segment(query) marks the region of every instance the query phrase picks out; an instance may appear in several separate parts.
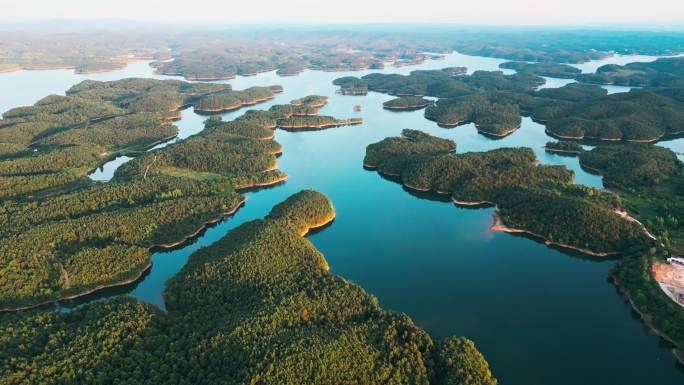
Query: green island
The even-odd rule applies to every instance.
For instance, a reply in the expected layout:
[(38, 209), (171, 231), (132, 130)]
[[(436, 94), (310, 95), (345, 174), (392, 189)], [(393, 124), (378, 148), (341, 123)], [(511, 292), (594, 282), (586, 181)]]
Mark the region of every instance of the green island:
[(684, 88), (684, 57), (673, 57), (671, 58), (660, 58), (652, 62), (637, 62), (629, 63), (623, 66), (614, 64), (606, 65), (599, 67), (595, 73), (578, 75), (576, 79), (581, 82), (599, 84), (608, 84), (637, 87), (661, 87)]
[(498, 103), (478, 94), (474, 94), (451, 99), (440, 99), (435, 106), (428, 107), (425, 112), (425, 118), (436, 122), (443, 127), (453, 127), (473, 122), (479, 133), (498, 138), (507, 136), (519, 128), (521, 123), (521, 113), (517, 104)]
[(290, 104), (276, 105), (271, 106), (268, 111), (258, 110), (252, 110), (237, 119), (240, 123), (249, 122), (253, 122), (267, 128), (273, 129), (278, 128), (294, 131), (303, 130), (316, 130), (342, 126), (363, 124), (362, 118), (338, 119), (332, 116), (318, 115), (318, 110), (327, 103), (327, 98), (319, 95), (310, 95), (303, 98), (292, 100)]
[(253, 87), (240, 91), (228, 89), (210, 94), (199, 98), (193, 103), (194, 112), (205, 114), (213, 114), (219, 112), (231, 111), (239, 109), (244, 106), (254, 105), (274, 98), (276, 93), (282, 92), (282, 86), (271, 86), (267, 87)]
[(404, 97), (396, 98), (383, 103), (383, 108), (391, 110), (415, 110), (424, 108), (433, 104), (433, 101), (419, 96), (406, 96)]
[(400, 75), (370, 74), (360, 78), (340, 78), (335, 81), (343, 91), (348, 83), (356, 87), (362, 82), (369, 90), (394, 95), (426, 95), (440, 98), (434, 106), (426, 108), (425, 117), (447, 128), (473, 122), (481, 133), (496, 137), (507, 136), (519, 127), (522, 116), (530, 116), (534, 120), (545, 125), (548, 134), (563, 140), (584, 140), (650, 142), (681, 135), (684, 124), (684, 93), (678, 88), (645, 89), (607, 95), (607, 91), (596, 85), (571, 83), (559, 88), (535, 89), (541, 78), (533, 74), (524, 72), (513, 75), (504, 75), (499, 72), (477, 71), (471, 75), (450, 76), (446, 71), (434, 70), (430, 71), (415, 71), (407, 76)]
[[(475, 74), (471, 77), (461, 76), (452, 84), (445, 79), (437, 83), (431, 83), (436, 78), (440, 78), (439, 71), (433, 71), (424, 79), (406, 85), (409, 78), (398, 76), (373, 74), (364, 76), (364, 79), (384, 79), (382, 88), (376, 88), (375, 81), (369, 81), (369, 89), (392, 94), (398, 89), (407, 90), (407, 86), (418, 92), (441, 98), (435, 106), (425, 109), (425, 117), (445, 126), (453, 126), (471, 122), (484, 127), (483, 133), (500, 135), (512, 132), (519, 124), (519, 115), (530, 116), (536, 121), (545, 124), (548, 133), (560, 139), (645, 142), (653, 142), (665, 137), (681, 136), (684, 123), (684, 93), (679, 89), (668, 88), (636, 90), (608, 95), (604, 89), (594, 85), (571, 83), (559, 88), (547, 88), (530, 92), (531, 83), (506, 80), (507, 76), (495, 73)], [(493, 78), (500, 80), (494, 83), (488, 82)], [(469, 89), (462, 84), (471, 84)]]
[(684, 223), (679, 219), (684, 217), (684, 201), (682, 191), (684, 184), (684, 167), (671, 150), (650, 144), (618, 144), (614, 145), (602, 145), (580, 154), (580, 165), (604, 176), (604, 185), (619, 193), (628, 204), (629, 211), (636, 214), (667, 248), (677, 253), (684, 251)]
[(533, 151), (527, 148), (503, 148), (486, 152), (454, 154), (455, 143), (420, 132), (405, 129), (401, 138), (389, 138), (368, 146), (364, 163), (366, 167), (375, 168), (381, 173), (395, 176), (406, 187), (421, 191), (432, 191), (442, 194), (449, 194), (456, 204), (469, 206), (486, 205), (495, 205), (501, 222), (494, 229), (512, 232), (525, 232), (559, 246), (578, 250), (596, 256), (606, 256), (623, 252), (647, 238), (639, 226), (623, 219), (613, 212), (621, 205), (618, 197), (598, 190), (572, 184), (573, 173), (564, 167), (537, 165)]
[(429, 96), (441, 98), (451, 98), (486, 91), (531, 91), (540, 85), (544, 83), (544, 78), (528, 73), (518, 73), (511, 75), (505, 75), (499, 71), (476, 71), (471, 75), (454, 75), (451, 67), (440, 70), (419, 70), (413, 71), (408, 75), (372, 73), (359, 78), (353, 77), (345, 77), (334, 80), (332, 84), (339, 85), (341, 94), (357, 94), (347, 89), (357, 90), (367, 88), (367, 90), (398, 96)]
[(546, 244), (572, 249), (596, 257), (619, 256), (619, 260), (610, 273), (611, 278), (642, 318), (647, 326), (674, 346), (674, 351), (680, 362), (684, 360), (684, 309), (665, 295), (655, 279), (652, 271), (654, 261), (662, 262), (673, 253), (681, 253), (684, 248), (684, 226), (679, 220), (684, 214), (684, 202), (681, 191), (684, 181), (684, 166), (671, 150), (648, 144), (601, 145), (580, 154), (581, 165), (604, 175), (604, 184), (619, 190), (619, 195), (573, 184), (572, 172), (561, 166), (536, 165), (534, 153), (528, 148), (503, 148), (486, 152), (454, 154), (455, 143), (417, 131), (404, 130), (401, 138), (389, 138), (368, 146), (363, 165), (389, 176), (411, 189), (450, 195), (455, 204), (469, 206), (496, 205), (493, 230), (527, 234), (545, 240)]
[(297, 106), (298, 107), (303, 106), (307, 106), (313, 108), (320, 108), (327, 104), (328, 100), (327, 96), (315, 95), (309, 95), (305, 97), (293, 100), (289, 103), (293, 106)]
[[(633, 90), (629, 92), (606, 95), (596, 98), (590, 97), (591, 93), (581, 100), (560, 99), (550, 91), (541, 90), (530, 98), (521, 99), (520, 109), (530, 112), (533, 119), (545, 123), (548, 133), (561, 139), (591, 139), (607, 141), (653, 142), (662, 138), (680, 135), (684, 121), (684, 95), (666, 92), (667, 91)], [(580, 89), (581, 85), (567, 85), (555, 93), (561, 93), (566, 89)], [(594, 92), (599, 92), (597, 88)]]
[(544, 147), (547, 152), (574, 155), (578, 155), (584, 151), (581, 145), (575, 141), (571, 141), (559, 140), (557, 141), (553, 141), (547, 142)]
[[(150, 249), (173, 247), (198, 234), (204, 227), (235, 211), (244, 200), (235, 189), (278, 183), (286, 178), (277, 168), (276, 154), (282, 151), (280, 145), (272, 140), (273, 130), (262, 122), (244, 119), (236, 122), (207, 121), (203, 132), (184, 141), (149, 152), (140, 151), (175, 135), (177, 131), (166, 116), (214, 92), (225, 92), (226, 86), (172, 81), (126, 79), (113, 82), (85, 81), (71, 88), (65, 96), (48, 96), (31, 107), (14, 108), (6, 113), (0, 123), (3, 142), (8, 150), (0, 162), (0, 213), (4, 225), (0, 233), (0, 308), (4, 310), (30, 307), (62, 299), (78, 297), (104, 288), (134, 281), (150, 267)], [(112, 181), (104, 184), (91, 181), (86, 174), (117, 154), (140, 155), (118, 169)]]
[(366, 95), (369, 91), (367, 82), (363, 80), (353, 76), (346, 76), (333, 80), (333, 85), (341, 86), (338, 92), (344, 95)]
[(305, 190), (293, 195), (274, 207), (265, 218), (245, 223), (231, 231), (219, 241), (194, 253), (178, 275), (169, 281), (164, 294), (170, 312), (164, 313), (155, 307), (127, 297), (96, 303), (68, 313), (33, 311), (10, 314), (0, 319), (0, 337), (5, 347), (0, 354), (0, 374), (10, 383), (41, 381), (45, 383), (83, 382), (116, 383), (265, 383), (290, 384), (313, 383), (372, 383), (496, 385), (487, 363), (471, 341), (459, 336), (435, 341), (406, 316), (383, 310), (376, 299), (355, 285), (330, 273), (325, 259), (304, 236), (312, 228), (323, 226), (334, 218), (335, 212), (329, 199), (320, 193)]
[(87, 174), (117, 156), (137, 153), (176, 136), (178, 130), (172, 123), (177, 117), (180, 110), (198, 98), (225, 89), (224, 85), (193, 84), (170, 80), (164, 81), (145, 79), (126, 79), (113, 82), (84, 81), (74, 86), (66, 92), (66, 96), (50, 95), (40, 100), (32, 106), (15, 108), (5, 112), (0, 120), (0, 198), (20, 197), (29, 194), (49, 194), (57, 191), (76, 187), (88, 182)]
[(499, 67), (503, 69), (511, 69), (517, 72), (525, 72), (540, 76), (544, 76), (554, 78), (569, 79), (573, 79), (582, 72), (581, 70), (575, 67), (566, 64), (552, 63), (544, 63), (546, 62), (539, 63), (517, 62), (507, 62), (499, 64)]

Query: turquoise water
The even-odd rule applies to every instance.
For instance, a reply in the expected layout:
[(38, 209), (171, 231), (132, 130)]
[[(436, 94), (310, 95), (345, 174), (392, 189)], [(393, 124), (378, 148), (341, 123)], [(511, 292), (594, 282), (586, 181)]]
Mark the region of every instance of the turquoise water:
[[(446, 130), (423, 118), (423, 111), (393, 112), (382, 109), (382, 103), (392, 97), (375, 93), (364, 96), (337, 96), (331, 79), (348, 74), (307, 71), (298, 76), (281, 78), (272, 73), (229, 81), (237, 90), (254, 85), (282, 84), (286, 90), (270, 102), (249, 108), (263, 108), (309, 94), (329, 95), (331, 102), (320, 111), (340, 118), (362, 116), (365, 124), (311, 132), (276, 132), (276, 140), (284, 146), (279, 167), (291, 177), (284, 184), (247, 193), (248, 201), (235, 215), (210, 228), (193, 242), (175, 250), (153, 253), (153, 270), (137, 284), (103, 292), (84, 301), (63, 304), (67, 308), (125, 292), (163, 308), (162, 292), (165, 281), (180, 269), (194, 250), (213, 243), (239, 224), (264, 216), (275, 204), (303, 188), (315, 189), (331, 197), (338, 216), (332, 225), (311, 235), (310, 239), (325, 255), (333, 272), (351, 280), (379, 298), (383, 307), (407, 314), (437, 338), (461, 334), (475, 340), (502, 384), (682, 384), (684, 377), (666, 346), (647, 332), (606, 277), (614, 261), (598, 261), (548, 247), (528, 238), (490, 231), (492, 209), (461, 209), (430, 194), (415, 194), (361, 166), (366, 145), (397, 134), (404, 128), (420, 129), (458, 142), (457, 152), (479, 151), (508, 146), (531, 146), (543, 164), (563, 164), (575, 171), (577, 182), (600, 188), (601, 178), (582, 171), (576, 159), (547, 153), (540, 147), (550, 139), (542, 126), (524, 118), (520, 129), (506, 138), (495, 140), (478, 134), (472, 124)], [(496, 69), (500, 60), (454, 54), (445, 60), (428, 62), (418, 67), (388, 68), (385, 72), (407, 73), (415, 69), (463, 65), (473, 69)], [(64, 71), (55, 71), (53, 88), (40, 84), (41, 94), (25, 95), (22, 104), (30, 104), (47, 93), (55, 93), (84, 78)], [(200, 131), (203, 118), (186, 109), (179, 124), (181, 138)], [(146, 76), (152, 72), (144, 66), (131, 73), (131, 69), (109, 73), (110, 77)], [(245, 109), (222, 115), (228, 120), (244, 113)], [(0, 84), (12, 88), (13, 81), (1, 75)], [(2, 111), (19, 103), (3, 99)], [(22, 87), (31, 88), (34, 80), (26, 76)], [(40, 75), (39, 80), (47, 83), (51, 77)], [(356, 104), (363, 106), (359, 113), (352, 110)], [(351, 73), (360, 76), (370, 71)]]

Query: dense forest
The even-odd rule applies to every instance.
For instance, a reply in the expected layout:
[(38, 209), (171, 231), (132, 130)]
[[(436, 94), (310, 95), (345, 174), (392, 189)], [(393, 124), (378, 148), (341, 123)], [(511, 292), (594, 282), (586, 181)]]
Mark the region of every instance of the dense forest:
[(391, 110), (412, 110), (421, 109), (431, 105), (434, 103), (433, 101), (419, 96), (406, 96), (393, 99), (383, 103), (383, 108)]
[[(175, 245), (205, 225), (235, 210), (244, 200), (235, 190), (281, 182), (287, 176), (278, 170), (276, 157), (283, 149), (274, 139), (273, 128), (322, 128), (336, 125), (361, 123), (360, 119), (341, 120), (315, 114), (327, 99), (316, 94), (294, 100), (292, 104), (272, 106), (267, 112), (254, 110), (233, 121), (224, 122), (218, 116), (208, 119), (202, 132), (178, 143), (143, 153), (118, 168), (111, 183), (94, 183), (84, 175), (113, 155), (143, 149), (169, 135), (167, 128), (175, 129), (164, 115), (184, 105), (201, 103), (204, 98), (233, 93), (251, 97), (282, 89), (276, 86), (234, 92), (226, 86), (170, 81), (128, 79), (114, 82), (84, 82), (71, 88), (65, 96), (50, 96), (29, 107), (16, 108), (5, 113), (0, 132), (26, 147), (25, 153), (0, 161), (0, 215), (3, 225), (0, 235), (0, 308), (25, 307), (83, 293), (134, 279), (150, 266), (150, 247)], [(134, 133), (143, 130), (161, 133), (144, 141)]]
[(662, 94), (645, 90), (634, 90), (630, 92), (612, 94), (596, 99), (577, 102), (565, 106), (559, 105), (552, 109), (543, 107), (537, 110), (533, 110), (533, 117), (545, 122), (549, 133), (560, 138), (579, 139), (622, 140), (641, 142), (655, 141), (665, 136), (677, 135), (681, 133), (684, 122), (684, 102)]
[(406, 316), (382, 310), (376, 299), (354, 284), (329, 273), (325, 259), (303, 235), (311, 228), (325, 224), (335, 216), (332, 204), (323, 194), (303, 190), (274, 207), (266, 218), (242, 224), (216, 243), (194, 253), (179, 274), (170, 281), (165, 292), (169, 313), (165, 314), (154, 307), (126, 297), (90, 305), (70, 313), (33, 311), (7, 315), (0, 319), (0, 338), (5, 348), (0, 353), (0, 374), (7, 384), (36, 383), (172, 383), (187, 384), (210, 383), (242, 384), (247, 383), (291, 384), (346, 383), (436, 384), (496, 385), (487, 364), (471, 341), (459, 336), (436, 342)]
[(257, 104), (268, 100), (274, 98), (276, 93), (282, 92), (282, 86), (270, 86), (268, 87), (251, 87), (241, 91), (228, 89), (219, 92), (215, 92), (198, 98), (193, 104), (194, 111), (200, 113), (213, 113), (236, 110), (244, 106)]
[(444, 127), (452, 127), (473, 122), (478, 131), (484, 134), (496, 137), (502, 137), (510, 134), (520, 127), (521, 121), (521, 113), (517, 104), (509, 103), (511, 104), (498, 103), (487, 98), (479, 94), (475, 94), (451, 99), (440, 99), (435, 106), (429, 107), (425, 112), (426, 119), (432, 120)]
[(550, 63), (543, 62), (541, 63), (515, 62), (506, 62), (499, 65), (500, 68), (507, 69), (512, 69), (518, 72), (524, 72), (531, 73), (535, 75), (555, 78), (572, 79), (582, 72), (577, 68), (566, 64)]
[(296, 107), (304, 106), (308, 106), (314, 108), (318, 108), (322, 107), (327, 104), (328, 99), (326, 96), (316, 95), (309, 95), (302, 98), (291, 100), (290, 103), (293, 106), (298, 106)]
[(225, 92), (231, 86), (198, 83), (192, 84), (173, 80), (126, 79), (112, 82), (84, 81), (74, 86), (66, 92), (66, 96), (50, 95), (38, 101), (32, 106), (15, 108), (5, 112), (0, 120), (0, 198), (24, 197), (28, 194), (39, 194), (72, 187), (87, 182), (86, 175), (109, 160), (124, 154), (141, 151), (177, 135), (177, 129), (172, 123), (179, 109), (197, 99), (216, 92)]
[(623, 66), (614, 64), (606, 65), (598, 68), (595, 74), (583, 74), (576, 77), (578, 81), (589, 83), (604, 84), (612, 84), (624, 86), (641, 87), (663, 87), (684, 88), (684, 57), (674, 57), (672, 58), (661, 58), (651, 62), (637, 62), (629, 63)]
[(350, 77), (337, 78), (333, 83), (340, 86), (341, 94), (356, 94), (358, 90), (367, 90), (405, 97), (431, 96), (440, 98), (435, 105), (426, 109), (425, 117), (443, 126), (450, 127), (473, 122), (481, 133), (497, 137), (504, 136), (511, 133), (520, 125), (521, 115), (530, 116), (536, 121), (545, 124), (548, 133), (561, 139), (647, 142), (656, 141), (666, 136), (681, 135), (684, 124), (684, 93), (678, 88), (646, 89), (608, 95), (604, 89), (595, 85), (571, 83), (559, 88), (535, 89), (545, 80), (530, 71), (522, 71), (512, 75), (504, 75), (500, 72), (477, 71), (470, 75), (452, 75), (446, 70), (412, 71), (409, 75), (371, 73), (360, 78)]
[(519, 73), (511, 75), (505, 75), (499, 71), (476, 71), (471, 75), (454, 75), (451, 67), (440, 70), (419, 70), (413, 71), (408, 75), (373, 73), (360, 78), (352, 77), (345, 77), (334, 80), (333, 84), (340, 86), (340, 92), (344, 94), (357, 94), (357, 90), (365, 89), (397, 96), (429, 96), (443, 98), (451, 98), (486, 91), (531, 91), (540, 85), (544, 83), (544, 79), (529, 73)]
[(581, 165), (601, 174), (604, 178), (604, 184), (621, 191), (629, 205), (630, 210), (643, 220), (647, 228), (656, 234), (660, 240), (673, 251), (678, 251), (684, 248), (684, 217), (684, 166), (671, 150), (650, 144), (633, 144), (629, 145), (602, 145), (582, 153), (580, 157)]
[(339, 126), (363, 124), (362, 118), (337, 119), (331, 116), (318, 115), (316, 116), (294, 116), (287, 118), (280, 119), (276, 122), (278, 127), (287, 130), (310, 130), (321, 129)]
[(578, 142), (574, 141), (557, 140), (559, 141), (555, 141), (547, 142), (544, 147), (546, 151), (556, 153), (561, 153), (577, 155), (584, 151), (582, 146)]
[(355, 125), (363, 123), (362, 118), (357, 118), (339, 119), (332, 116), (318, 115), (318, 110), (327, 103), (327, 98), (319, 95), (309, 95), (303, 98), (292, 100), (289, 104), (275, 105), (271, 106), (268, 111), (252, 110), (237, 119), (242, 125), (246, 122), (262, 125), (269, 128), (278, 128), (295, 131), (300, 130), (316, 130), (348, 125)]
[(448, 140), (436, 138), (421, 132), (405, 130), (401, 138), (389, 138), (368, 146), (364, 166), (377, 168), (379, 172), (397, 176), (405, 186), (422, 191), (429, 190), (444, 194), (450, 194), (457, 204), (496, 204), (503, 224), (511, 229), (521, 229), (560, 245), (586, 250), (594, 254), (601, 255), (626, 251), (633, 245), (644, 241), (645, 235), (639, 226), (621, 218), (612, 211), (621, 204), (614, 195), (597, 190), (572, 184), (573, 174), (564, 167), (558, 166), (537, 165), (534, 153), (528, 148), (503, 148), (486, 152), (458, 154), (453, 153), (456, 144)]

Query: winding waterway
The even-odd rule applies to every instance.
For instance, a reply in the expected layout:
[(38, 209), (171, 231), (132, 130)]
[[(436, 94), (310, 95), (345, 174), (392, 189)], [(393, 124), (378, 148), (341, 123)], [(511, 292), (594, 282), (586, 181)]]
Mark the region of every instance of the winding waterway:
[[(267, 214), (271, 207), (291, 194), (307, 187), (330, 196), (338, 213), (334, 224), (308, 237), (326, 257), (333, 271), (376, 295), (383, 307), (405, 313), (434, 336), (464, 335), (475, 340), (502, 384), (528, 385), (539, 384), (682, 384), (684, 376), (666, 346), (646, 330), (606, 278), (614, 261), (590, 259), (519, 236), (491, 232), (492, 209), (469, 209), (457, 207), (428, 194), (415, 194), (371, 171), (363, 170), (362, 161), (367, 145), (389, 136), (397, 136), (403, 128), (418, 129), (457, 141), (457, 152), (480, 151), (509, 146), (531, 146), (542, 163), (564, 165), (575, 171), (576, 182), (600, 188), (601, 178), (581, 170), (576, 158), (546, 153), (541, 146), (551, 139), (544, 132), (544, 127), (525, 118), (520, 129), (506, 138), (495, 140), (479, 134), (471, 124), (446, 130), (423, 118), (423, 111), (393, 112), (382, 109), (382, 103), (392, 97), (374, 92), (366, 96), (337, 96), (332, 79), (347, 75), (360, 76), (371, 71), (336, 73), (308, 71), (293, 77), (278, 77), (272, 72), (228, 81), (236, 90), (256, 85), (282, 84), (285, 91), (266, 103), (222, 115), (227, 121), (251, 108), (264, 108), (310, 94), (328, 95), (330, 102), (320, 112), (342, 118), (362, 116), (364, 124), (311, 132), (276, 131), (276, 140), (284, 146), (278, 167), (291, 177), (281, 185), (246, 193), (249, 201), (233, 216), (208, 229), (194, 241), (175, 250), (153, 253), (153, 269), (137, 284), (101, 292), (82, 301), (61, 304), (66, 308), (124, 293), (164, 308), (161, 294), (166, 280), (178, 272), (192, 252), (217, 240), (234, 227)], [(60, 93), (85, 78), (108, 80), (134, 76), (168, 78), (154, 74), (144, 61), (120, 71), (90, 75), (76, 75), (69, 71), (37, 71), (0, 74), (2, 89), (21, 90), (15, 99), (13, 94), (0, 95), (0, 112), (15, 106), (30, 104), (49, 93)], [(382, 72), (406, 73), (418, 69), (466, 66), (472, 70), (496, 70), (501, 60), (452, 54), (445, 59), (405, 68), (388, 68)], [(178, 124), (180, 139), (201, 131), (204, 118), (187, 109)], [(116, 167), (112, 165), (100, 179), (106, 181)], [(354, 105), (362, 105), (361, 112), (353, 112)]]

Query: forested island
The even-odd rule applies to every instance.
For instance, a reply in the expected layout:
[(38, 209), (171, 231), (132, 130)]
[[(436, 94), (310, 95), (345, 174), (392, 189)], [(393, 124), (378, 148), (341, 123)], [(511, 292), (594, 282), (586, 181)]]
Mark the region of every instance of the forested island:
[(571, 141), (559, 140), (560, 141), (547, 142), (544, 147), (547, 152), (558, 153), (563, 154), (578, 155), (584, 151), (582, 147), (579, 143), (575, 141)]
[(595, 74), (583, 74), (576, 77), (578, 81), (582, 82), (600, 84), (610, 84), (635, 87), (661, 87), (684, 88), (684, 57), (674, 57), (672, 58), (661, 58), (651, 62), (637, 62), (629, 63), (623, 66), (612, 64), (599, 67)]
[(607, 95), (607, 91), (595, 85), (571, 83), (559, 88), (536, 89), (539, 84), (543, 84), (544, 79), (529, 71), (524, 71), (511, 75), (504, 75), (500, 72), (477, 71), (470, 75), (452, 75), (446, 70), (412, 71), (409, 75), (371, 73), (360, 78), (346, 77), (336, 79), (333, 83), (340, 86), (341, 94), (354, 94), (360, 89), (407, 97), (431, 96), (440, 98), (435, 106), (425, 109), (425, 117), (445, 127), (450, 127), (473, 122), (481, 133), (496, 137), (508, 135), (520, 125), (521, 116), (531, 116), (533, 120), (545, 125), (548, 134), (563, 140), (583, 140), (653, 142), (662, 138), (682, 135), (684, 123), (684, 95), (679, 88), (653, 88)]
[(383, 103), (383, 108), (391, 110), (415, 110), (424, 108), (433, 104), (433, 101), (419, 96), (406, 96), (404, 97), (396, 98)]
[[(252, 110), (237, 119), (242, 124), (248, 122), (252, 122), (263, 127), (272, 129), (279, 128), (286, 130), (296, 131), (301, 130), (316, 130), (342, 126), (363, 124), (362, 118), (358, 118), (338, 119), (332, 116), (319, 115), (317, 111), (327, 103), (327, 98), (319, 95), (310, 95), (302, 98), (293, 100), (288, 104), (281, 104), (271, 106), (268, 111), (258, 110)], [(270, 137), (274, 136), (271, 130)]]
[(500, 68), (507, 69), (512, 69), (518, 72), (524, 72), (531, 73), (535, 75), (556, 78), (569, 79), (573, 79), (582, 72), (577, 68), (566, 64), (550, 63), (506, 62), (499, 65)]
[(301, 191), (274, 207), (266, 218), (242, 224), (217, 242), (194, 253), (179, 274), (169, 282), (164, 294), (169, 311), (168, 315), (153, 306), (127, 297), (96, 303), (68, 313), (33, 311), (7, 315), (0, 319), (0, 334), (5, 347), (0, 354), (0, 374), (11, 383), (20, 381), (53, 383), (74, 382), (198, 383), (221, 382), (233, 384), (257, 382), (282, 384), (371, 382), (378, 383), (496, 385), (487, 364), (472, 342), (459, 336), (435, 342), (425, 331), (414, 326), (407, 316), (383, 310), (375, 298), (350, 282), (329, 273), (326, 260), (304, 236), (309, 229), (327, 224), (335, 215), (332, 203), (322, 194), (312, 191)]
[(401, 138), (389, 138), (368, 146), (364, 163), (366, 167), (376, 168), (379, 172), (395, 176), (406, 186), (412, 189), (450, 195), (455, 203), (463, 205), (496, 205), (503, 225), (499, 229), (514, 232), (522, 231), (544, 239), (549, 243), (578, 250), (596, 256), (605, 256), (627, 251), (630, 247), (644, 241), (645, 235), (641, 228), (634, 223), (624, 220), (613, 212), (621, 204), (615, 195), (572, 184), (573, 174), (566, 167), (538, 165), (533, 152), (526, 148), (503, 148), (486, 152), (458, 154), (453, 153), (454, 143), (448, 140), (436, 138), (424, 133), (405, 129)]
[(356, 77), (350, 76), (346, 76), (334, 80), (333, 83), (335, 85), (340, 86), (339, 93), (346, 95), (366, 95), (369, 91), (367, 82), (363, 80)]
[(194, 110), (199, 113), (210, 114), (221, 112), (236, 110), (244, 106), (253, 105), (267, 101), (275, 97), (276, 93), (282, 92), (282, 86), (271, 86), (267, 87), (253, 87), (240, 91), (236, 91), (229, 89), (214, 93), (198, 98), (193, 104)]
[[(684, 166), (670, 150), (648, 144), (600, 145), (589, 151), (580, 151), (581, 164), (603, 174), (605, 185), (620, 189), (621, 195), (572, 184), (572, 172), (561, 166), (537, 165), (532, 150), (524, 148), (503, 148), (486, 152), (454, 154), (456, 144), (449, 140), (434, 137), (419, 131), (404, 130), (400, 138), (388, 138), (367, 147), (364, 166), (394, 178), (410, 189), (448, 194), (456, 204), (469, 206), (496, 205), (494, 229), (514, 233), (522, 232), (545, 240), (547, 244), (569, 248), (596, 257), (616, 255), (621, 258), (611, 272), (611, 277), (642, 317), (648, 326), (674, 345), (679, 359), (683, 360), (684, 334), (684, 309), (669, 299), (662, 291), (651, 272), (654, 261), (663, 259), (684, 246), (684, 227), (679, 219), (684, 215), (684, 203), (680, 189), (684, 184)], [(549, 146), (569, 149), (575, 146), (561, 142)], [(628, 212), (641, 219), (643, 223), (636, 220)]]
[(229, 86), (141, 79), (125, 79), (112, 82), (85, 81), (71, 88), (65, 96), (48, 96), (31, 107), (16, 108), (5, 113), (0, 121), (4, 160), (0, 160), (0, 195), (2, 202), (1, 254), (5, 257), (0, 264), (0, 309), (24, 307), (82, 294), (135, 279), (150, 266), (149, 248), (173, 246), (211, 222), (233, 212), (243, 200), (234, 189), (280, 182), (286, 176), (275, 169), (280, 146), (272, 140), (273, 133), (264, 123), (246, 121), (221, 123), (210, 120), (202, 133), (182, 142), (139, 156), (120, 168), (110, 184), (93, 183), (85, 174), (113, 157), (123, 153), (132, 155), (176, 134), (176, 129), (165, 116), (208, 95), (227, 92)]
[(308, 130), (317, 130), (341, 126), (363, 124), (362, 118), (358, 118), (338, 119), (332, 116), (318, 115), (318, 110), (327, 103), (327, 98), (319, 95), (310, 95), (299, 99), (292, 100), (289, 104), (271, 106), (268, 111), (249, 111), (242, 119), (252, 120), (260, 122), (271, 128), (278, 128), (291, 131)]
[(499, 71), (476, 71), (471, 75), (454, 75), (450, 67), (440, 70), (419, 70), (413, 71), (408, 75), (372, 73), (359, 78), (353, 77), (345, 77), (334, 80), (332, 84), (339, 85), (341, 94), (357, 94), (356, 90), (361, 90), (365, 89), (401, 97), (408, 96), (428, 96), (442, 98), (451, 98), (486, 91), (531, 91), (544, 83), (544, 79), (535, 75), (527, 73), (518, 73), (511, 75), (505, 75)]
[(331, 116), (325, 116), (322, 115), (318, 116), (294, 116), (287, 118), (279, 119), (277, 124), (278, 128), (289, 130), (309, 130), (322, 129), (341, 126), (362, 124), (363, 122), (362, 118), (337, 119)]
[(495, 137), (504, 137), (512, 133), (521, 126), (521, 114), (517, 104), (509, 103), (500, 103), (494, 102), (479, 94), (475, 94), (451, 99), (440, 99), (435, 106), (426, 109), (425, 114), (425, 118), (437, 122), (440, 126), (447, 127), (453, 127), (469, 123), (474, 123), (478, 131), (483, 134)]
[[(522, 110), (530, 111), (533, 119), (545, 123), (548, 133), (562, 139), (593, 139), (607, 141), (654, 142), (666, 136), (681, 135), (684, 121), (684, 95), (663, 90), (633, 90), (629, 92), (607, 95), (596, 98), (587, 97), (574, 101), (560, 99), (550, 91), (541, 90), (531, 98), (523, 101)], [(577, 89), (582, 86), (573, 84), (572, 88)], [(570, 89), (571, 84), (562, 88)]]
[(44, 194), (52, 193), (56, 190), (72, 188), (87, 182), (86, 174), (119, 155), (138, 152), (177, 135), (177, 128), (171, 124), (180, 109), (205, 95), (224, 90), (230, 86), (141, 79), (127, 79), (114, 82), (84, 81), (68, 90), (66, 96), (51, 95), (40, 100), (34, 106), (14, 108), (4, 113), (0, 123), (0, 197), (7, 198), (36, 193)]
[(322, 107), (327, 104), (328, 100), (327, 96), (315, 95), (309, 95), (302, 98), (291, 100), (290, 104), (297, 107), (306, 106), (317, 109)]

